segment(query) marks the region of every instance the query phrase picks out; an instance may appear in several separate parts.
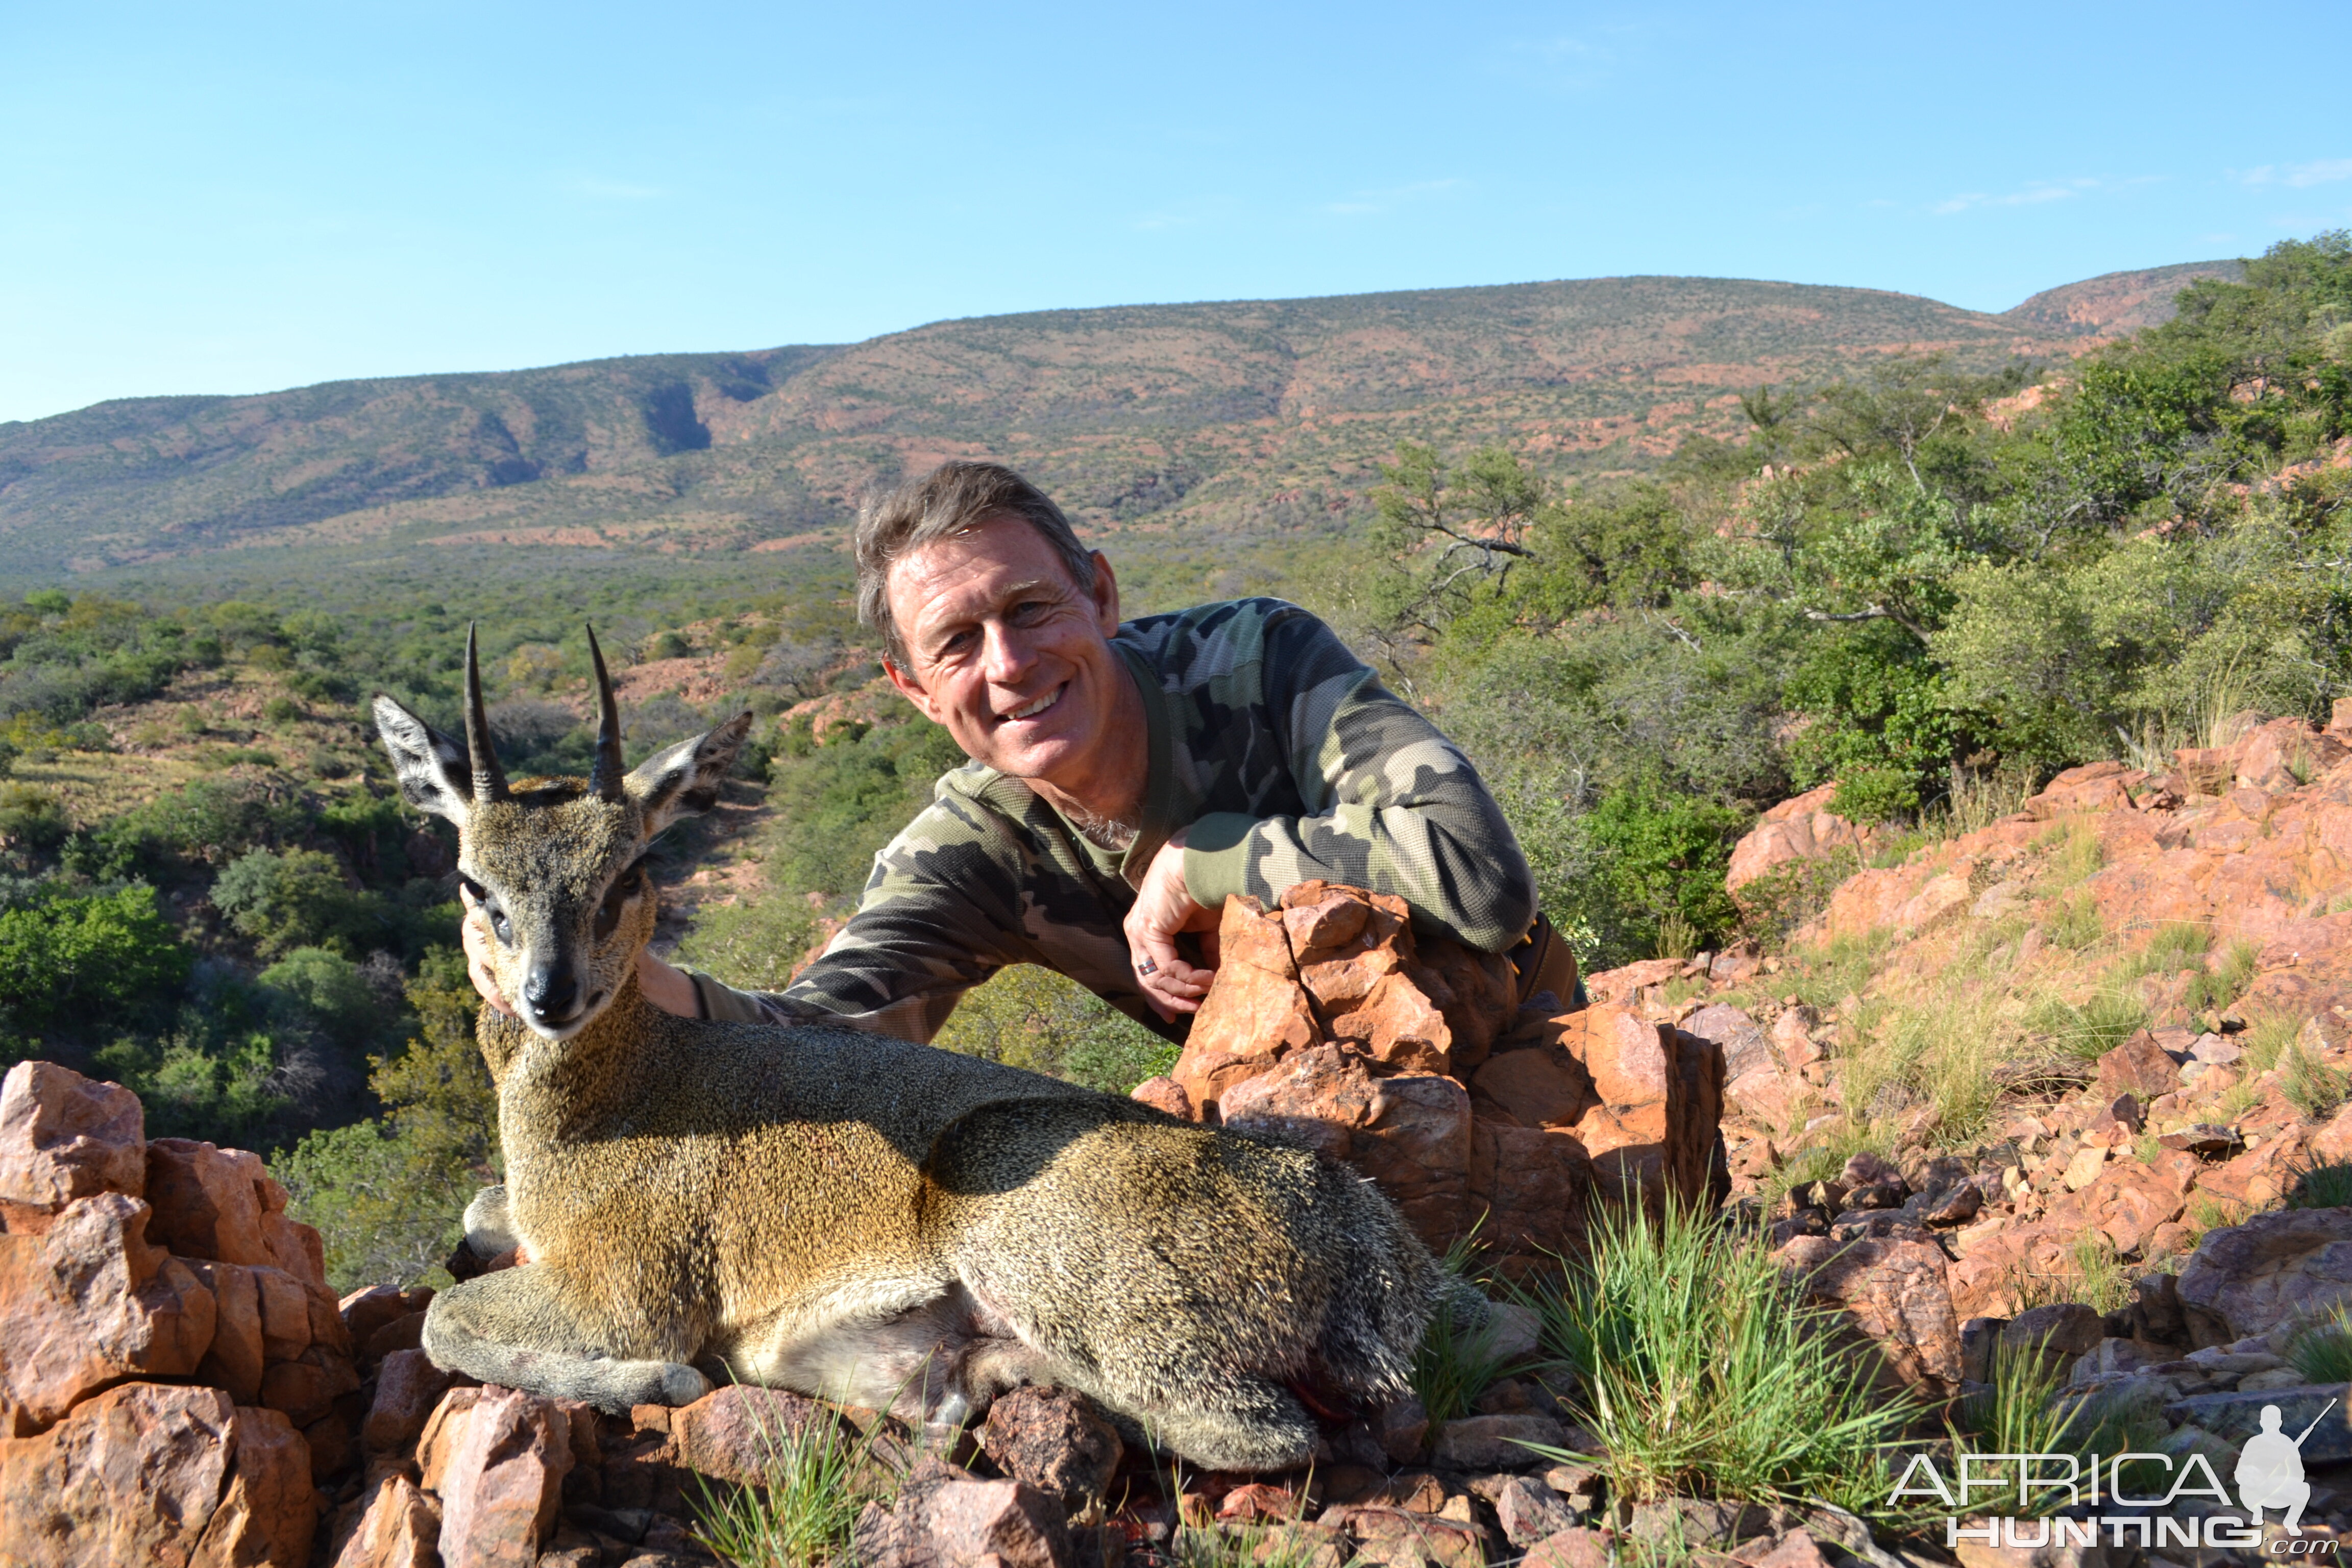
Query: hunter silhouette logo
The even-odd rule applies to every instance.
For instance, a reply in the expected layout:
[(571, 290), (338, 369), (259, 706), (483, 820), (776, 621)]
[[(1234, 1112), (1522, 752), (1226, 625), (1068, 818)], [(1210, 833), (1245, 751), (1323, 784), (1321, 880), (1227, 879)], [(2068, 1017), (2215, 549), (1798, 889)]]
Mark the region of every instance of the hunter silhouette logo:
[(2298, 1436), (2289, 1439), (2282, 1430), (2282, 1412), (2277, 1405), (2264, 1405), (2260, 1413), (2261, 1430), (2245, 1442), (2234, 1471), (2242, 1503), (2259, 1525), (2264, 1509), (2285, 1509), (2284, 1527), (2299, 1534), (2301, 1515), (2310, 1500), (2311, 1488), (2305, 1478), (2300, 1447), (2336, 1402), (2333, 1400)]

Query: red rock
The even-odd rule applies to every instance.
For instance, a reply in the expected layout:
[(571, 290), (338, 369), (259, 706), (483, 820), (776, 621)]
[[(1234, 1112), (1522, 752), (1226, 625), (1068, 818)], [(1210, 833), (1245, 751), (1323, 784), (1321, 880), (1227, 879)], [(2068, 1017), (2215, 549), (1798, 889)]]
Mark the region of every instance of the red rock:
[(200, 1381), (226, 1390), (237, 1405), (258, 1404), (267, 1357), (258, 1292), (251, 1270), (240, 1266), (198, 1259), (186, 1265), (192, 1274), (212, 1292), (215, 1305), (215, 1327), (209, 1349), (195, 1373)]
[(1585, 1220), (1592, 1185), (1591, 1163), (1583, 1145), (1570, 1133), (1538, 1128), (1520, 1128), (1481, 1121), (1473, 1125), (1473, 1160), (1468, 1177), (1468, 1207), (1486, 1215), (1478, 1238), (1490, 1248), (1489, 1262), (1511, 1279), (1552, 1267), (1552, 1259), (1581, 1255), (1586, 1241)]
[[(1414, 937), (1414, 956), (1406, 972), (1437, 1003), (1451, 1034), (1451, 1070), (1458, 1075), (1476, 1068), (1514, 1024), (1517, 1011), (1518, 981), (1516, 970), (1506, 956), (1475, 951), (1446, 937)], [(1573, 959), (1567, 985), (1573, 992)], [(1566, 1006), (1568, 997), (1556, 998), (1557, 1006)]]
[(487, 1392), (480, 1385), (453, 1386), (435, 1407), (417, 1443), (416, 1458), (423, 1488), (437, 1495), (443, 1489), (445, 1474), (462, 1442), (474, 1407)]
[(1299, 1521), (1309, 1507), (1307, 1497), (1300, 1491), (1286, 1486), (1267, 1483), (1250, 1483), (1234, 1488), (1218, 1501), (1216, 1518), (1223, 1523), (1247, 1525), (1287, 1522)]
[(1521, 1561), (1520, 1568), (1612, 1568), (1612, 1537), (1599, 1530), (1574, 1527), (1556, 1533), (1536, 1543)]
[(435, 1502), (403, 1473), (384, 1476), (336, 1548), (331, 1560), (332, 1568), (438, 1568), (441, 1518)]
[(1187, 1121), (1195, 1119), (1193, 1108), (1186, 1090), (1171, 1077), (1161, 1076), (1146, 1079), (1130, 1091), (1130, 1099)]
[(384, 1358), (378, 1370), (373, 1401), (362, 1425), (360, 1437), (368, 1449), (378, 1452), (405, 1453), (415, 1445), (436, 1406), (451, 1386), (456, 1374), (435, 1366), (422, 1350), (403, 1350)]
[(1439, 1424), (1431, 1439), (1432, 1460), (1439, 1468), (1461, 1470), (1519, 1469), (1535, 1464), (1542, 1458), (1528, 1445), (1558, 1449), (1563, 1446), (1566, 1434), (1560, 1424), (1548, 1416), (1517, 1414), (1471, 1416)]
[(113, 1083), (95, 1081), (52, 1063), (28, 1060), (16, 1063), (0, 1082), (0, 1199), (54, 1210), (77, 1198), (111, 1191), (138, 1198), (143, 1194), (146, 1164), (142, 1109), (135, 1094)]
[(1322, 1035), (1293, 962), (1280, 916), (1265, 914), (1254, 900), (1238, 894), (1227, 900), (1220, 929), (1220, 958), (1217, 978), (1194, 1017), (1184, 1051), (1171, 1075), (1196, 1115), (1205, 1116), (1218, 1105), (1225, 1090), (1273, 1067), (1285, 1054), (1317, 1044)]
[(263, 1266), (247, 1269), (257, 1295), (266, 1356), (272, 1361), (293, 1361), (312, 1344), (310, 1304), (299, 1279), (274, 1267)]
[(211, 1343), (216, 1314), (215, 1299), (187, 1267), (145, 1239), (149, 1208), (139, 1199), (110, 1192), (71, 1201), (40, 1234), (0, 1234), (0, 1430), (22, 1437), (46, 1427), (89, 1394), (126, 1378), (184, 1376), (196, 1370)]
[(2100, 1097), (2110, 1100), (2126, 1093), (2144, 1102), (2179, 1087), (2179, 1067), (2145, 1028), (2099, 1058), (2097, 1083)]
[(393, 1321), (377, 1329), (365, 1343), (362, 1352), (368, 1361), (379, 1361), (396, 1351), (419, 1348), (426, 1312), (418, 1311)]
[(1773, 870), (1789, 864), (1824, 858), (1842, 850), (1858, 854), (1866, 843), (1865, 830), (1837, 816), (1829, 808), (1838, 787), (1832, 783), (1781, 802), (1763, 813), (1757, 824), (1733, 848), (1726, 878), (1727, 888), (1733, 892)]
[(1513, 1477), (1503, 1482), (1492, 1500), (1499, 1524), (1508, 1543), (1525, 1550), (1575, 1525), (1575, 1514), (1550, 1487), (1519, 1477)]
[(1959, 1335), (1944, 1252), (1931, 1241), (1888, 1237), (1843, 1241), (1832, 1237), (1799, 1237), (1780, 1248), (1779, 1258), (1812, 1303), (1844, 1315), (1849, 1329), (1877, 1347), (1894, 1380), (1935, 1395), (1957, 1392), (1960, 1379)]
[(1359, 1537), (1359, 1550), (1353, 1563), (1369, 1565), (1391, 1565), (1395, 1568), (1482, 1568), (1488, 1559), (1486, 1533), (1479, 1527), (1407, 1510), (1364, 1505), (1350, 1505), (1327, 1510), (1318, 1522), (1340, 1527)]
[(304, 1441), (276, 1413), (236, 1406), (217, 1389), (128, 1383), (90, 1398), (45, 1434), (0, 1441), (0, 1547), (12, 1563), (137, 1568), (163, 1563), (306, 1563), (316, 1523), (316, 1500)]
[(747, 1485), (764, 1485), (789, 1441), (814, 1429), (839, 1426), (839, 1418), (829, 1407), (793, 1392), (731, 1384), (687, 1406), (670, 1411), (667, 1428), (675, 1442), (677, 1463), (714, 1479)]
[(1806, 1531), (1801, 1529), (1789, 1531), (1773, 1543), (1770, 1550), (1753, 1559), (1753, 1568), (1832, 1568), (1829, 1561), (1817, 1543)]
[(1425, 1449), (1430, 1424), (1425, 1407), (1417, 1396), (1407, 1395), (1375, 1413), (1372, 1421), (1372, 1432), (1381, 1447), (1393, 1464), (1402, 1465), (1414, 1462)]
[(299, 1361), (270, 1363), (264, 1372), (260, 1404), (286, 1414), (298, 1426), (306, 1426), (326, 1415), (339, 1396), (357, 1391), (362, 1382), (348, 1358), (320, 1346), (306, 1349)]
[(439, 1489), (444, 1518), (441, 1542), (445, 1568), (531, 1568), (560, 1505), (562, 1479), (574, 1463), (567, 1415), (553, 1403), (520, 1391), (486, 1389), (467, 1413), (464, 1430), (441, 1473)]
[(1290, 1055), (1277, 1067), (1231, 1089), (1223, 1108), (1223, 1124), (1237, 1131), (1266, 1133), (1344, 1159), (1352, 1157), (1356, 1130), (1370, 1123), (1376, 1110), (1373, 1078), (1360, 1058), (1336, 1046), (1318, 1046)]
[(993, 1401), (980, 1434), (981, 1446), (1000, 1470), (1055, 1500), (1066, 1512), (1076, 1513), (1102, 1499), (1125, 1455), (1118, 1432), (1093, 1401), (1076, 1392), (1031, 1385), (1017, 1388)]
[(1669, 959), (1647, 960), (1586, 976), (1589, 1001), (1595, 1005), (1633, 1005), (1642, 992), (1679, 977), (1685, 966), (1683, 961)]
[(1446, 1077), (1409, 1075), (1373, 1080), (1370, 1121), (1353, 1131), (1350, 1157), (1355, 1166), (1390, 1195), (1410, 1225), (1432, 1248), (1441, 1251), (1466, 1229), (1475, 1217), (1465, 1214), (1472, 1145), (1469, 1096), (1458, 1082)]
[(150, 1228), (152, 1238), (178, 1256), (247, 1265), (278, 1266), (260, 1228), (263, 1211), (260, 1184), (267, 1173), (257, 1156), (245, 1151), (219, 1149), (212, 1143), (177, 1138), (154, 1139), (148, 1146), (147, 1195), (155, 1211)]
[(872, 1504), (858, 1521), (852, 1546), (857, 1562), (868, 1568), (962, 1568), (993, 1556), (1007, 1568), (1065, 1568), (1073, 1563), (1072, 1542), (1059, 1507), (1039, 1490), (1015, 1480), (980, 1480), (935, 1458), (925, 1458), (910, 1471), (890, 1511)]
[(353, 1344), (364, 1347), (375, 1332), (389, 1323), (427, 1308), (435, 1293), (431, 1289), (421, 1287), (404, 1290), (393, 1285), (376, 1285), (352, 1293), (337, 1302), (337, 1310)]
[(1400, 972), (1381, 976), (1368, 994), (1350, 1009), (1331, 1018), (1330, 1033), (1338, 1038), (1354, 1043), (1375, 1060), (1403, 1073), (1445, 1074), (1452, 1067), (1452, 1032), (1440, 1009), (1407, 975)]
[(2176, 1292), (2189, 1329), (2198, 1346), (2210, 1346), (2265, 1332), (2291, 1317), (2315, 1321), (2352, 1300), (2352, 1209), (2297, 1209), (2254, 1215), (2241, 1225), (2208, 1230), (2179, 1276)]
[(1581, 1066), (1561, 1046), (1551, 1044), (1495, 1055), (1467, 1080), (1475, 1103), (1482, 1114), (1501, 1113), (1522, 1127), (1573, 1128), (1594, 1100), (1592, 1082)]

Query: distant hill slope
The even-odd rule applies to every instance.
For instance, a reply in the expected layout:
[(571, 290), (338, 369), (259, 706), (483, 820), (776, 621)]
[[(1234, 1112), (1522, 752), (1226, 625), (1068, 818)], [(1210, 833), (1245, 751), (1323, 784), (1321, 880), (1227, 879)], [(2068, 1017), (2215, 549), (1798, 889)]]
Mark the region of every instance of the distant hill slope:
[(2223, 259), (2112, 273), (2037, 293), (2002, 315), (2004, 319), (2055, 331), (2077, 331), (2107, 336), (2126, 334), (2164, 322), (2174, 315), (2173, 297), (2197, 279), (2211, 277), (2233, 282), (2243, 280), (2243, 265), (2236, 260)]
[(252, 396), (125, 399), (38, 421), (0, 425), (0, 579), (17, 581), (173, 561), (192, 570), (215, 551), (373, 542), (377, 555), (436, 545), (698, 550), (782, 545), (843, 520), (863, 489), (952, 454), (999, 456), (1029, 470), (1091, 525), (1196, 523), (1216, 531), (1344, 509), (1401, 436), (1452, 444), (1508, 437), (1562, 469), (1638, 468), (1694, 430), (1735, 431), (1737, 394), (1759, 384), (1837, 376), (1895, 351), (1942, 349), (1971, 363), (2074, 353), (2154, 310), (2167, 279), (2224, 264), (2201, 264), (2070, 285), (1998, 317), (1877, 290), (1725, 279), (1625, 278), (1315, 299), (1054, 311), (940, 322), (853, 345), (637, 357), (520, 372), (345, 382)]

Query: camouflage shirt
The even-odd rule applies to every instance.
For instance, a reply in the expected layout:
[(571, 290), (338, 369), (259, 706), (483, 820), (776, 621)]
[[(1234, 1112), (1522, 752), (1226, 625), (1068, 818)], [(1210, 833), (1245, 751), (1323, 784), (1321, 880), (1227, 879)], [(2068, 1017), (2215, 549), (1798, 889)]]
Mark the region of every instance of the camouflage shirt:
[(743, 1020), (826, 1021), (928, 1042), (964, 993), (1005, 966), (1027, 962), (1061, 972), (1165, 1037), (1181, 1039), (1187, 1020), (1163, 1024), (1149, 1008), (1131, 972), (1122, 921), (1153, 856), (1177, 830), (1189, 826), (1183, 868), (1191, 895), (1211, 908), (1237, 892), (1272, 903), (1291, 885), (1319, 878), (1402, 896), (1426, 927), (1493, 952), (1517, 943), (1537, 914), (1532, 874), (1499, 807), (1463, 753), (1307, 610), (1263, 597), (1206, 605), (1123, 624), (1112, 641), (1136, 677), (1148, 718), (1147, 796), (1137, 837), (1124, 851), (1099, 847), (1020, 781), (972, 762), (941, 776), (931, 803), (879, 854), (853, 919), (782, 994), (742, 993), (696, 976), (709, 1016)]

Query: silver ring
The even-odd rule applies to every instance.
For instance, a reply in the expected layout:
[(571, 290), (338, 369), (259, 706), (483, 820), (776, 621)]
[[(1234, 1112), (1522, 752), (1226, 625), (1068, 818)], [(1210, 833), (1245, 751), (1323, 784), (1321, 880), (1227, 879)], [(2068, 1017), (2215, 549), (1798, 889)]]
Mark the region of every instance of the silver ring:
[(1154, 960), (1148, 957), (1134, 966), (1139, 975), (1148, 977), (1157, 973), (1159, 967)]

